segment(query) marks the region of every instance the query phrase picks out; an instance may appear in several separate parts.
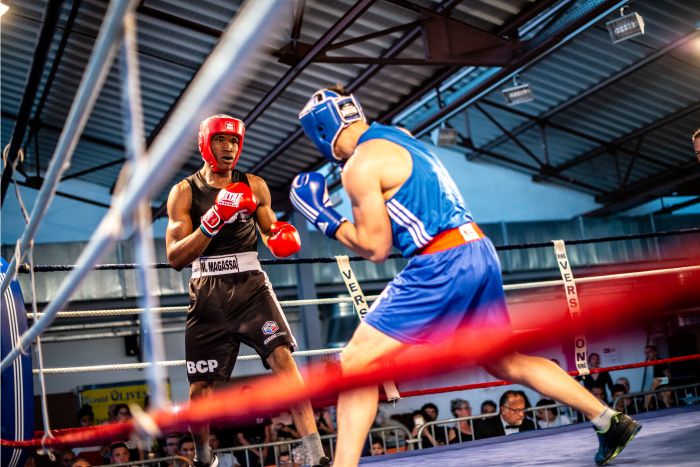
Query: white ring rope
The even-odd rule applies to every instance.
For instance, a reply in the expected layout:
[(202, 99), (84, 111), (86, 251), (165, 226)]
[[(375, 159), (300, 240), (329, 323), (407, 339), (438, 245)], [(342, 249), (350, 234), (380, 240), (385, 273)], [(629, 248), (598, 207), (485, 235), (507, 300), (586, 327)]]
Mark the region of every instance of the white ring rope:
[[(138, 370), (146, 368), (150, 366), (150, 362), (142, 363), (116, 364), (92, 365), (94, 366), (44, 368), (43, 374), (54, 374), (77, 373), (88, 372), (111, 371)], [(297, 351), (291, 354), (295, 357), (322, 356), (333, 355), (341, 353), (344, 348), (330, 348), (305, 351)], [(175, 360), (173, 361), (166, 361), (156, 362), (157, 365), (165, 367), (184, 366), (186, 360)], [(237, 357), (237, 361), (252, 361), (261, 359), (260, 355), (245, 355)], [(38, 370), (34, 369), (33, 373), (38, 375)]]
[[(580, 278), (576, 279), (577, 283), (589, 283), (632, 278), (663, 274), (668, 274), (699, 271), (700, 265), (624, 273)], [(142, 312), (143, 308), (124, 308), (122, 309), (79, 311), (64, 311), (57, 314), (57, 318), (75, 318), (138, 315)], [(354, 300), (350, 297), (338, 297), (334, 298), (295, 300), (280, 301), (281, 307), (287, 307), (344, 303), (349, 303)], [(557, 286), (564, 285), (563, 279), (504, 285), (504, 291), (510, 291)], [(162, 313), (182, 313), (187, 311), (188, 306), (154, 307), (153, 312)], [(368, 302), (374, 301), (380, 295), (365, 296)], [(41, 318), (42, 313), (36, 315)], [(32, 320), (32, 315), (27, 316)]]

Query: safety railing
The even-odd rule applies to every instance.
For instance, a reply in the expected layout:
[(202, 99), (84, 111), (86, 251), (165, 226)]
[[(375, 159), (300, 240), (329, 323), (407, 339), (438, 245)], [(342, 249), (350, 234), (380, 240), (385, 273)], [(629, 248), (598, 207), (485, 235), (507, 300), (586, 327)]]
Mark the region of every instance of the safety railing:
[[(427, 432), (433, 440), (437, 440), (443, 444), (452, 444), (475, 440), (475, 429), (474, 425), (476, 420), (491, 418), (499, 415), (499, 413), (493, 413), (491, 414), (485, 414), (430, 421), (422, 425), (417, 432), (416, 437), (408, 440), (408, 444), (417, 446), (419, 450), (423, 448), (423, 440), (428, 437), (423, 435)], [(536, 429), (540, 429), (557, 426), (575, 423), (579, 418), (576, 413), (571, 407), (560, 404), (547, 405), (525, 408), (525, 414), (532, 414), (532, 419)], [(535, 415), (538, 410), (556, 409), (556, 419), (549, 421), (545, 421), (542, 426), (538, 423), (538, 419)], [(462, 430), (463, 423), (467, 423), (469, 427), (468, 433)], [(454, 438), (450, 439), (452, 431), (454, 434)], [(436, 436), (440, 434), (443, 436)]]
[[(626, 394), (615, 398), (612, 404), (613, 409), (633, 415), (639, 413), (653, 411), (680, 406), (700, 404), (700, 383), (694, 383), (680, 386), (669, 386), (645, 391)], [(659, 404), (660, 400), (663, 405)]]
[[(218, 449), (214, 451), (221, 457), (231, 455), (235, 457), (233, 465), (239, 464), (243, 467), (256, 467), (269, 465), (280, 466), (290, 466), (305, 462), (303, 455), (298, 448), (302, 445), (301, 439), (292, 439)], [(406, 450), (407, 446), (406, 440), (410, 438), (410, 433), (403, 425), (392, 425), (392, 426), (373, 428), (368, 432), (368, 441), (370, 448), (374, 443), (381, 442), (384, 453)], [(161, 466), (184, 467), (188, 465), (187, 459), (180, 456), (165, 457), (146, 459), (120, 464), (110, 464), (114, 467), (147, 466), (157, 467)], [(333, 458), (336, 438), (336, 434), (321, 436), (322, 443), (326, 446), (330, 446), (330, 452), (326, 452)]]

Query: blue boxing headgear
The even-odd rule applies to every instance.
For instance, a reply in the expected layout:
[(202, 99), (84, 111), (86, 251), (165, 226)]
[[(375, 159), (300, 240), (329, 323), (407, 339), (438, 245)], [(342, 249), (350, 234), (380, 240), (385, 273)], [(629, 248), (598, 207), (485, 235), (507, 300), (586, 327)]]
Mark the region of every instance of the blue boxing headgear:
[(344, 96), (334, 91), (323, 89), (314, 93), (299, 115), (299, 119), (306, 135), (329, 161), (336, 163), (343, 162), (334, 152), (334, 147), (337, 137), (344, 128), (357, 121), (366, 121), (362, 108), (352, 95)]

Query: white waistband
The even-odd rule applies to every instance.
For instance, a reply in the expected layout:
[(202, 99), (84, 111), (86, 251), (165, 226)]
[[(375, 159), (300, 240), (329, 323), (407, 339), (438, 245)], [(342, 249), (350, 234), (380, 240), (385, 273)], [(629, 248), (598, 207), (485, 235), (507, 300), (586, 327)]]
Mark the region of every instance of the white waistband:
[(257, 252), (245, 252), (236, 254), (202, 257), (197, 258), (192, 264), (192, 278), (230, 274), (235, 273), (249, 271), (262, 271), (261, 267), (257, 257)]

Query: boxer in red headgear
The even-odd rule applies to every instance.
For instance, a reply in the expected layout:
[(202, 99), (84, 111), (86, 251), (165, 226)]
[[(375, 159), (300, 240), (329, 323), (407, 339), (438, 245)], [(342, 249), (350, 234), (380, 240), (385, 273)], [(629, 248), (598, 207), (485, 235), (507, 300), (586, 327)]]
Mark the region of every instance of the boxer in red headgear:
[[(241, 155), (245, 129), (241, 120), (225, 115), (215, 115), (201, 122), (199, 130), (199, 149), (205, 162), (202, 168), (173, 187), (168, 198), (169, 221), (166, 233), (166, 249), (169, 264), (178, 271), (191, 263), (190, 299), (185, 336), (186, 361), (191, 399), (208, 394), (217, 383), (229, 381), (242, 342), (254, 348), (261, 357), (264, 365), (275, 372), (292, 373), (301, 376), (291, 355), (297, 344), (269, 281), (257, 258), (258, 230), (263, 241), (275, 256), (285, 257), (300, 251), (300, 238), (292, 224), (278, 221), (272, 208), (269, 188), (262, 178), (234, 169)], [(326, 464), (311, 405), (308, 401), (290, 408), (312, 464)], [(195, 466), (215, 466), (219, 462), (208, 447), (208, 428), (193, 432), (196, 448)], [(266, 464), (269, 459), (260, 459), (260, 465)]]

